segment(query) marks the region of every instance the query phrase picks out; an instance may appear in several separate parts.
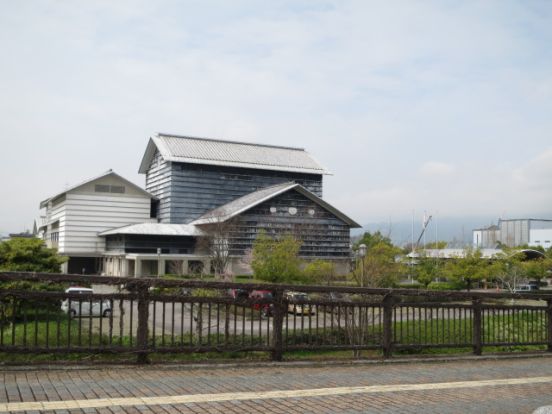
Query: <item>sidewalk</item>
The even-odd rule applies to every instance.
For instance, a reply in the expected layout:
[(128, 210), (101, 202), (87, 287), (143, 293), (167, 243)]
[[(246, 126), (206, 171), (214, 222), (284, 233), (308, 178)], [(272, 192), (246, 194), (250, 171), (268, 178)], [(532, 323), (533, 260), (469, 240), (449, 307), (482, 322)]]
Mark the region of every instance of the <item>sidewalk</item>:
[(364, 413), (529, 413), (541, 406), (552, 404), (552, 357), (492, 360), (472, 360), (456, 362), (434, 362), (291, 367), (285, 366), (206, 368), (191, 369), (182, 366), (107, 368), (71, 370), (0, 370), (0, 412), (24, 412), (89, 413), (265, 413), (331, 413), (335, 412)]

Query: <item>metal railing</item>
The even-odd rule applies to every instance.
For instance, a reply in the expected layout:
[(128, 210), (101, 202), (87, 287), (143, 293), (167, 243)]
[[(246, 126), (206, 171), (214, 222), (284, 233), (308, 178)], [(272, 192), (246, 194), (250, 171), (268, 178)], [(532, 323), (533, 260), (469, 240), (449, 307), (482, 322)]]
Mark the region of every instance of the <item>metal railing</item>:
[[(481, 354), (485, 347), (543, 346), (552, 351), (552, 294), (536, 293), (513, 294), (501, 293), (424, 291), (420, 290), (211, 282), (158, 279), (5, 272), (0, 275), (0, 282), (26, 281), (63, 285), (56, 291), (19, 290), (16, 284), (0, 284), (0, 353), (135, 353), (139, 362), (146, 362), (150, 353), (182, 353), (260, 351), (269, 352), (273, 360), (281, 360), (284, 353), (291, 351), (347, 350), (380, 350), (384, 357), (391, 357), (394, 352), (416, 352), (431, 348), (471, 348), (474, 354)], [(64, 293), (64, 287), (77, 284), (109, 287), (110, 293)], [(310, 296), (298, 295), (297, 290)]]

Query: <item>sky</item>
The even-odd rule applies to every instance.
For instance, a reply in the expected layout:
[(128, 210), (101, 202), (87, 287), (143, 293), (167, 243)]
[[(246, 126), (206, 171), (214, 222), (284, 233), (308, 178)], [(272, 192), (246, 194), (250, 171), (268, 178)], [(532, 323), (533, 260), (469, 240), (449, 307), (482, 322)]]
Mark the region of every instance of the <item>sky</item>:
[(2, 53), (0, 68), (0, 234), (31, 229), (41, 200), (111, 168), (142, 187), (145, 179), (137, 170), (150, 135), (160, 132), (304, 147), (334, 174), (325, 178), (324, 198), (360, 223), (403, 220), (426, 212), (444, 217), (552, 217), (552, 1), (322, 1), (137, 1), (0, 1), (0, 49)]

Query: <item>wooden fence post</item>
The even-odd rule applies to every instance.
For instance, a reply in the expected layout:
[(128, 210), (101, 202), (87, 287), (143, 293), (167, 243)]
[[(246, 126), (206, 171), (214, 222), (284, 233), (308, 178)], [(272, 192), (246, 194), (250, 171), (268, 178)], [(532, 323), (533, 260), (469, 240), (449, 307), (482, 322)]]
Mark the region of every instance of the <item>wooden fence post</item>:
[(547, 340), (548, 344), (547, 347), (548, 352), (552, 352), (552, 300), (548, 298), (547, 303)]
[(141, 364), (145, 364), (149, 363), (148, 352), (148, 330), (149, 308), (149, 297), (148, 286), (144, 284), (140, 284), (137, 289), (138, 297), (138, 310), (137, 333), (136, 339), (138, 352), (137, 355), (137, 363)]
[(274, 292), (273, 319), (273, 324), (272, 361), (281, 361), (283, 356), (283, 327), (284, 313), (288, 309), (284, 309), (283, 296), (283, 290), (279, 290)]
[(472, 299), (472, 327), (473, 353), (476, 355), (482, 355), (482, 320), (481, 299)]
[(390, 294), (386, 294), (383, 299), (383, 333), (382, 342), (383, 358), (390, 358), (392, 355), (393, 327), (393, 313), (394, 297)]

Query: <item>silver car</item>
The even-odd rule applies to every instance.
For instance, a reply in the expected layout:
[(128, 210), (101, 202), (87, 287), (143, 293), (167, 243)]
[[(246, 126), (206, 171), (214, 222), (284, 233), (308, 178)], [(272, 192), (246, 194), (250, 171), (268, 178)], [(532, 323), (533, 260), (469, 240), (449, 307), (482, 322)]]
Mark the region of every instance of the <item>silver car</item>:
[[(110, 317), (112, 312), (110, 300), (93, 300), (83, 299), (81, 300), (74, 298), (70, 302), (70, 307), (69, 304), (69, 299), (62, 300), (61, 308), (64, 313), (69, 313), (71, 317)], [(94, 294), (93, 289), (81, 287), (71, 287), (65, 290), (65, 293), (87, 295)]]

